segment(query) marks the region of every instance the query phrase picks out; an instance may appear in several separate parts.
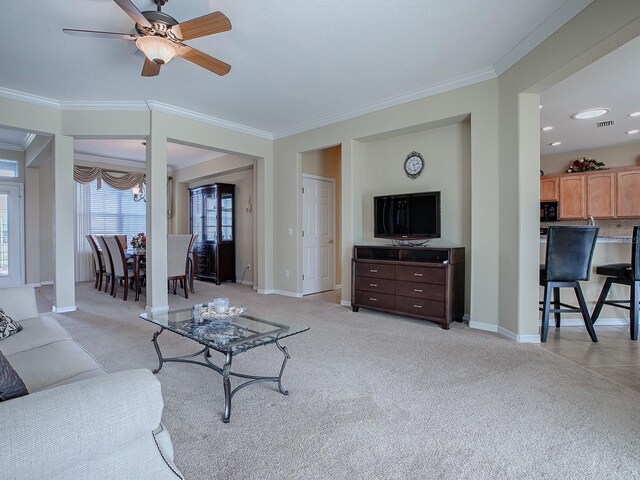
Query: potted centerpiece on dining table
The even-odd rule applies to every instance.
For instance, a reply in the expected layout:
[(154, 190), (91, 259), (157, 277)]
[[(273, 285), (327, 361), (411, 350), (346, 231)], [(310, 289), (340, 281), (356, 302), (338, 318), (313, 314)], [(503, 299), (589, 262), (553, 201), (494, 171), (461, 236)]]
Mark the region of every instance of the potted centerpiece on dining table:
[(132, 238), (130, 243), (131, 245), (137, 253), (142, 253), (146, 251), (146, 236), (144, 232), (136, 233)]

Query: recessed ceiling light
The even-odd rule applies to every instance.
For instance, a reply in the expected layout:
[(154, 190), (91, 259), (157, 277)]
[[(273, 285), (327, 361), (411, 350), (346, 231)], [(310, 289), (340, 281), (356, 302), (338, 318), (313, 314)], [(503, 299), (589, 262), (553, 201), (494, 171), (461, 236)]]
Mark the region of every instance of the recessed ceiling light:
[(586, 110), (574, 114), (572, 117), (574, 119), (589, 119), (599, 117), (604, 115), (608, 113), (610, 109), (602, 108), (594, 108)]
[(553, 146), (557, 146), (561, 144), (563, 142), (557, 141), (551, 143), (548, 145)]
[(541, 129), (543, 131), (548, 131), (553, 130), (554, 127), (552, 126), (546, 126)]
[(631, 113), (627, 116), (633, 117), (640, 116), (640, 111), (636, 111), (636, 112)]
[(630, 130), (625, 133), (627, 134), (636, 134), (640, 132), (640, 130), (636, 129), (632, 129), (634, 130)]
[(539, 109), (542, 109), (543, 107), (543, 105), (539, 105)]

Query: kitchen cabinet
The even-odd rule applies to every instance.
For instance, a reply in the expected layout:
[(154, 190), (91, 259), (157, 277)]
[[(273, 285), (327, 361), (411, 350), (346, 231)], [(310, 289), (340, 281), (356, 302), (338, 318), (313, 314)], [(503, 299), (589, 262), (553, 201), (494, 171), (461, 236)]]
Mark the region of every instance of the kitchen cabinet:
[(201, 280), (212, 281), (219, 285), (221, 281), (230, 280), (235, 283), (235, 242), (234, 219), (234, 193), (235, 185), (230, 184), (217, 183), (190, 189), (190, 225), (191, 233), (198, 235), (193, 247), (195, 262), (195, 277)]
[(559, 219), (562, 220), (586, 219), (585, 210), (585, 176), (578, 174), (574, 175), (568, 174), (559, 178), (559, 197), (558, 201), (559, 205)]
[(632, 170), (620, 171), (616, 173), (617, 178), (616, 213), (616, 217), (640, 217), (640, 169), (634, 169)]
[(613, 172), (594, 172), (586, 175), (586, 204), (587, 216), (591, 216), (598, 219), (615, 218), (616, 214), (616, 174)]
[(554, 201), (558, 201), (559, 196), (558, 191), (559, 177), (555, 176), (544, 176), (540, 178), (540, 201), (543, 202)]

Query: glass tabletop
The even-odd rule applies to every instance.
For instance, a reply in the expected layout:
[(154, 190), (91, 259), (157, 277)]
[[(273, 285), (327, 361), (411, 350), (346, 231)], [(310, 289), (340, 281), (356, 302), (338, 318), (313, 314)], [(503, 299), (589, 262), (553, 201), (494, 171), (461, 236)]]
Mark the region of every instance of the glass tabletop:
[(170, 311), (153, 313), (147, 312), (140, 314), (140, 318), (223, 353), (240, 353), (259, 346), (273, 343), (280, 339), (307, 331), (309, 327), (305, 325), (288, 325), (258, 318), (250, 315), (244, 314), (232, 318), (228, 321), (221, 321), (216, 319), (196, 321), (193, 316), (193, 309), (189, 308)]

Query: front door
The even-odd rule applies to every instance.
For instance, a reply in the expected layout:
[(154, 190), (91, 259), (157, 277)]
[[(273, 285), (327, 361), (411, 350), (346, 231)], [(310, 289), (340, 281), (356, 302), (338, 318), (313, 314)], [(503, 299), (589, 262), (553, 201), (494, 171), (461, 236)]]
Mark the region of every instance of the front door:
[(23, 255), (22, 250), (23, 236), (22, 213), (23, 209), (22, 202), (22, 186), (14, 184), (0, 183), (0, 287), (14, 286), (23, 284)]
[(305, 295), (334, 289), (334, 182), (304, 175), (303, 179), (303, 209), (302, 220), (303, 230), (302, 234), (303, 266), (302, 270), (303, 274), (302, 288)]

